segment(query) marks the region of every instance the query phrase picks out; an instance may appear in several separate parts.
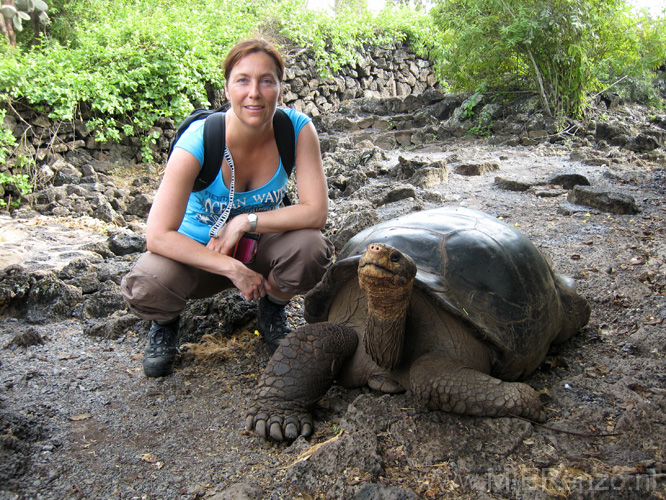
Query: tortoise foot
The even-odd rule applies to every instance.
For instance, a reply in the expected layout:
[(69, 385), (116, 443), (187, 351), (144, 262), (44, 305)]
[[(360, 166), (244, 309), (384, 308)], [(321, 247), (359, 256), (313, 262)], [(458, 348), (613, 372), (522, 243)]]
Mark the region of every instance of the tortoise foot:
[(495, 417), (517, 416), (540, 422), (545, 421), (545, 414), (538, 393), (528, 385), (518, 382), (507, 382), (470, 368), (457, 361), (435, 353), (429, 353), (418, 359), (411, 368), (412, 391), (428, 409), (448, 411), (461, 414)]
[(394, 379), (387, 376), (380, 375), (376, 375), (371, 377), (368, 381), (368, 385), (371, 389), (382, 392), (388, 394), (397, 394), (405, 392), (405, 388), (403, 388), (401, 384)]
[(297, 408), (277, 408), (273, 405), (260, 402), (256, 402), (248, 411), (246, 418), (246, 430), (253, 431), (263, 438), (266, 439), (270, 438), (276, 441), (294, 440), (300, 436), (308, 437), (312, 434), (313, 428), (313, 422), (311, 413), (309, 411)]

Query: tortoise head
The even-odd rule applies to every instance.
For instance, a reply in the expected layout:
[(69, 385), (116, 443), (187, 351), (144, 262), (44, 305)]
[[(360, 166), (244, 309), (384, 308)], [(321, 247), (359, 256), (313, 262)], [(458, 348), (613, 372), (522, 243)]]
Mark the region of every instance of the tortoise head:
[(359, 285), (366, 293), (368, 300), (368, 320), (365, 333), (365, 349), (369, 356), (382, 368), (393, 369), (400, 361), (403, 351), (406, 315), (417, 270), (416, 265), (411, 257), (388, 245), (379, 243), (370, 243), (359, 262), (358, 273)]
[(555, 285), (559, 295), (563, 314), (561, 329), (555, 342), (561, 342), (567, 340), (588, 323), (591, 312), (590, 306), (586, 299), (576, 292), (576, 282), (571, 278), (560, 275), (555, 275)]

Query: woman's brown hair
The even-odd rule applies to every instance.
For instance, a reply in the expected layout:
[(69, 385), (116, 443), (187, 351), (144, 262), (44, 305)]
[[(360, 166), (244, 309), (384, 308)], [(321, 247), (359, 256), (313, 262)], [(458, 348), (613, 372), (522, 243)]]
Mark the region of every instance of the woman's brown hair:
[(284, 62), (282, 57), (273, 44), (263, 38), (250, 38), (237, 43), (229, 52), (223, 64), (225, 79), (228, 80), (233, 67), (242, 59), (247, 55), (258, 52), (263, 52), (273, 59), (275, 63), (278, 79), (281, 83), (284, 73)]

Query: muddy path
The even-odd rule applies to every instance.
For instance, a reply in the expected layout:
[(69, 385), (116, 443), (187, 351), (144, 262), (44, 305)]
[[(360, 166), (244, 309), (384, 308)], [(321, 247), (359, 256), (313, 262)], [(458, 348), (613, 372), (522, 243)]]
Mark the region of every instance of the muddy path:
[[(267, 357), (251, 322), (226, 337), (205, 337), (185, 348), (173, 376), (156, 380), (144, 378), (141, 367), (145, 331), (142, 324), (113, 339), (87, 335), (86, 322), (78, 319), (30, 324), (7, 316), (0, 323), (0, 497), (11, 499), (349, 498), (368, 499), (453, 498), (486, 499), (531, 498), (665, 498), (666, 450), (666, 243), (664, 236), (666, 177), (663, 162), (647, 161), (633, 154), (616, 154), (606, 162), (587, 162), (570, 146), (545, 144), (527, 147), (494, 146), (484, 139), (463, 138), (412, 150), (389, 151), (380, 163), (390, 170), (403, 158), (431, 162), (445, 160), (453, 169), (446, 182), (429, 188), (428, 197), (408, 198), (374, 208), (381, 220), (409, 211), (443, 205), (461, 205), (489, 212), (525, 233), (546, 255), (557, 272), (573, 277), (593, 308), (589, 324), (569, 342), (551, 350), (542, 366), (526, 381), (540, 392), (549, 418), (544, 426), (513, 418), (476, 418), (422, 410), (409, 395), (383, 396), (365, 388), (349, 391), (334, 386), (315, 413), (316, 435), (287, 444), (269, 443), (244, 430), (244, 412)], [(641, 212), (622, 215), (567, 203), (568, 189), (547, 183), (554, 175), (573, 172), (586, 177), (596, 188), (633, 197)], [(23, 220), (3, 220), (4, 249), (11, 247), (14, 260), (37, 258), (42, 247), (25, 243), (20, 231), (33, 231)], [(100, 234), (93, 228), (74, 228), (54, 219), (47, 235), (30, 233), (30, 238), (56, 238), (60, 243)], [(534, 186), (524, 192), (498, 188), (496, 178), (528, 179)], [(459, 164), (495, 165), (487, 174), (471, 176), (453, 173)], [(332, 227), (349, 215), (351, 205), (338, 201), (331, 204)], [(290, 306), (291, 322), (300, 323), (300, 300)], [(19, 339), (33, 338), (34, 345), (19, 345)]]

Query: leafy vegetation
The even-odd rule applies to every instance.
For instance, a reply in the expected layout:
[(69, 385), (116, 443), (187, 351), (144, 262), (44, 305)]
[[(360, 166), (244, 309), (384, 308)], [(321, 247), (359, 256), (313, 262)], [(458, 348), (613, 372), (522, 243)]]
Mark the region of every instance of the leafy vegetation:
[(428, 15), (400, 7), (382, 16), (387, 28), (382, 29), (362, 3), (346, 3), (335, 16), (306, 9), (305, 0), (288, 0), (276, 4), (268, 0), (173, 0), (169, 2), (150, 0), (55, 0), (51, 7), (52, 23), (49, 37), (40, 37), (37, 43), (20, 51), (7, 48), (0, 64), (0, 99), (21, 100), (56, 120), (85, 119), (90, 129), (94, 130), (98, 141), (119, 140), (123, 135), (141, 137), (144, 160), (151, 161), (150, 145), (157, 137), (149, 131), (159, 117), (164, 116), (179, 120), (197, 106), (209, 106), (212, 91), (223, 87), (222, 59), (236, 41), (253, 34), (267, 34), (282, 42), (294, 42), (314, 51), (322, 74), (328, 74), (343, 65), (357, 60), (361, 45), (409, 38), (416, 40), (424, 53), (430, 45), (425, 41), (431, 38)]
[(538, 91), (544, 110), (551, 116), (582, 116), (588, 95), (615, 83), (623, 75), (629, 75), (636, 80), (650, 80), (649, 72), (666, 61), (663, 19), (657, 22), (645, 15), (638, 17), (632, 15), (625, 0), (550, 0), (546, 2), (533, 0), (441, 0), (432, 12), (434, 22), (443, 33), (447, 47), (446, 58), (442, 65), (442, 73), (454, 88), (468, 90), (484, 85), (491, 89), (527, 89)]
[[(10, 149), (15, 145), (16, 139), (11, 130), (4, 127), (0, 129), (0, 164), (4, 164), (6, 161), (10, 153)], [(3, 121), (6, 114), (6, 110), (0, 109), (0, 122)]]
[[(17, 198), (10, 202), (10, 205), (14, 208), (20, 206), (21, 201), (21, 197), (32, 192), (32, 185), (29, 174), (15, 174), (11, 175), (0, 172), (0, 186), (7, 185), (13, 185), (17, 191), (18, 190), (20, 194)], [(3, 208), (8, 204), (4, 199), (0, 198), (0, 208)]]
[[(11, 186), (13, 191), (17, 196), (9, 203), (13, 207), (18, 207), (21, 201), (21, 197), (33, 191), (33, 180), (31, 175), (24, 173), (10, 173), (0, 172), (0, 208), (5, 208), (8, 204), (3, 198), (7, 187)], [(10, 155), (14, 152), (17, 144), (17, 140), (10, 129), (4, 127), (0, 129), (0, 165), (5, 163)], [(21, 156), (17, 161), (19, 171), (27, 170), (34, 160), (25, 156)], [(3, 122), (6, 114), (6, 110), (0, 108), (0, 122)]]

